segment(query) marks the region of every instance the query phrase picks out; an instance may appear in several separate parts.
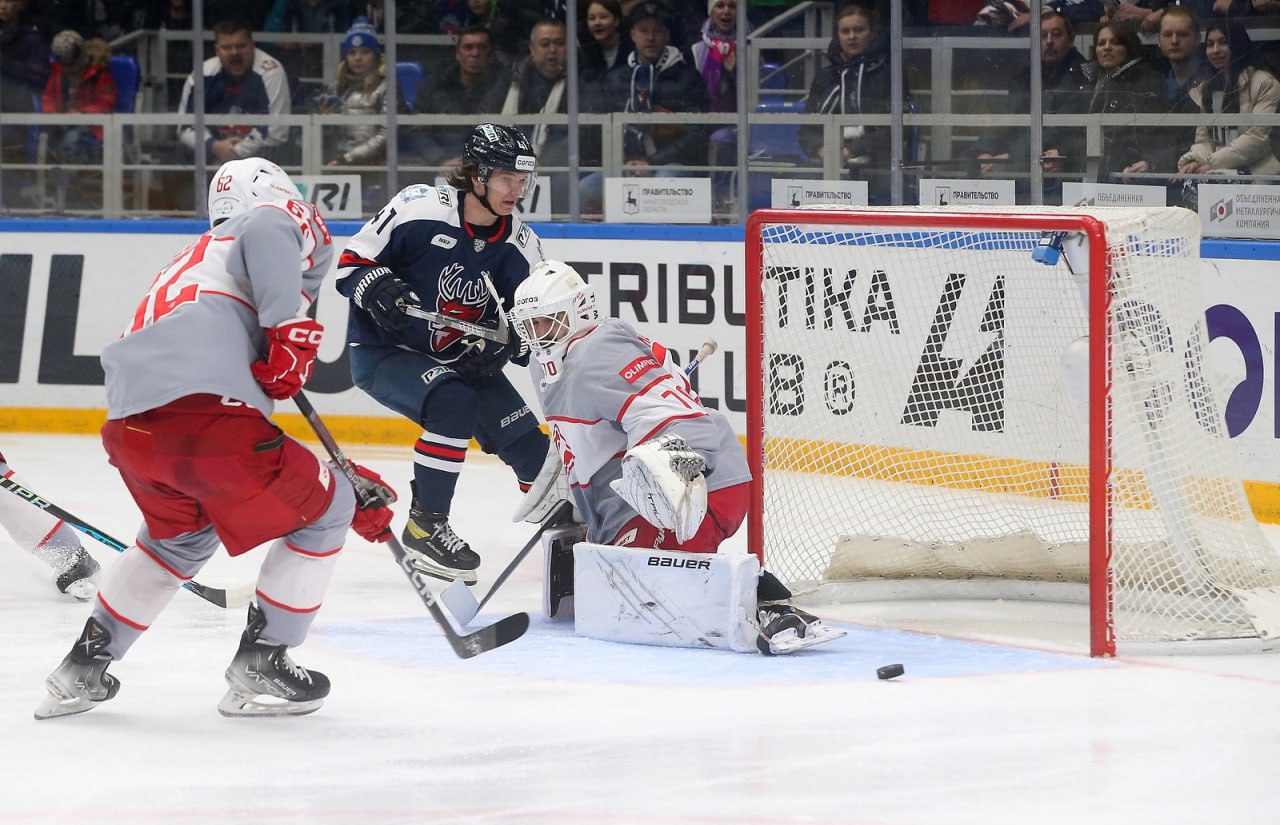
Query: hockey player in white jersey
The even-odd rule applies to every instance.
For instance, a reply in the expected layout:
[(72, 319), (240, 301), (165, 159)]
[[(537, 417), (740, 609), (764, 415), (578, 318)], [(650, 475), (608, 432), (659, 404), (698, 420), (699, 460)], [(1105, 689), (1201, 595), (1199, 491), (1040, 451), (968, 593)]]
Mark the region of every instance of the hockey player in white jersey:
[[(210, 229), (172, 259), (154, 281), (122, 335), (102, 350), (109, 418), (102, 431), (103, 445), (145, 518), (134, 543), (107, 570), (82, 634), (46, 682), (48, 695), (35, 712), (38, 719), (83, 712), (115, 696), (121, 683), (106, 668), (124, 655), (156, 619), (182, 584), (194, 577), (222, 543), (232, 556), (269, 542), (239, 648), (225, 672), (228, 690), (218, 709), (227, 716), (297, 715), (317, 710), (330, 688), (326, 676), (293, 663), (287, 649), (302, 643), (317, 612), (349, 525), (369, 541), (386, 540), (391, 515), (388, 507), (358, 509), (351, 484), (270, 422), (275, 400), (293, 397), (310, 376), (323, 328), (306, 316), (332, 261), (332, 242), (325, 222), (278, 165), (252, 158), (225, 163), (213, 178), (209, 194)], [(360, 476), (370, 484), (382, 484), (376, 474), (359, 467)]]
[[(628, 322), (599, 315), (594, 291), (568, 264), (547, 260), (538, 264), (517, 290), (511, 314), (512, 325), (533, 354), (530, 369), (542, 408), (591, 543), (625, 547), (711, 553), (738, 530), (747, 513), (750, 473), (742, 447), (725, 416), (704, 406), (666, 347), (639, 334)], [(829, 632), (816, 617), (779, 603), (792, 595), (771, 573), (761, 573), (755, 595), (761, 603), (758, 620), (762, 636), (812, 643), (844, 633)]]
[[(0, 524), (20, 548), (34, 555), (56, 572), (55, 585), (59, 591), (82, 601), (90, 599), (96, 591), (100, 568), (98, 563), (84, 548), (77, 533), (64, 522), (35, 507), (16, 496), (0, 494)], [(21, 482), (0, 453), (0, 475)]]
[(525, 364), (528, 355), (518, 355), (519, 341), (508, 329), (506, 315), (515, 291), (542, 255), (539, 237), (513, 213), (519, 201), (534, 186), (536, 159), (528, 139), (515, 127), (486, 123), (476, 127), (465, 144), (462, 164), (443, 186), (413, 185), (402, 190), (357, 233), (340, 258), (338, 290), (352, 301), (348, 337), (353, 382), (376, 400), (424, 428), (414, 447), (413, 503), (401, 539), (420, 571), (438, 578), (475, 584), (481, 557), (453, 530), (448, 514), (471, 437), (511, 467), (527, 499), (521, 511), (533, 511), (533, 520), (546, 513), (537, 506), (545, 487), (533, 486), (543, 467), (559, 465), (532, 411), (501, 371), (510, 358)]

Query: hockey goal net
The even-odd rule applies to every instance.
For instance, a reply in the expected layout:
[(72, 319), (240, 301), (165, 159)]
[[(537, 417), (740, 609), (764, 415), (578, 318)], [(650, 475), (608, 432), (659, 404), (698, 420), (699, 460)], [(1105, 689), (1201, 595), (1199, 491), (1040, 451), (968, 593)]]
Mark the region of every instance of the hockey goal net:
[(919, 209), (769, 210), (754, 213), (748, 226), (748, 447), (755, 477), (748, 541), (778, 576), (799, 588), (819, 588), (855, 599), (868, 588), (897, 597), (963, 596), (1088, 599), (1093, 655), (1115, 655), (1116, 643), (1271, 637), (1280, 632), (1280, 557), (1256, 523), (1234, 464), (1223, 416), (1204, 365), (1206, 347), (1197, 216), (1182, 209), (1020, 208), (1015, 212), (923, 206)]

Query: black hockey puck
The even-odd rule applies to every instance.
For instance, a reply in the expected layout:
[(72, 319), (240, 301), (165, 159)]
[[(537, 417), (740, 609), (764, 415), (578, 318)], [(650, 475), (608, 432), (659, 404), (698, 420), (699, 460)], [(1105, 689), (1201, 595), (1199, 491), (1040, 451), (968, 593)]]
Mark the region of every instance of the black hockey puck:
[(903, 664), (894, 663), (882, 666), (876, 669), (877, 678), (881, 680), (888, 680), (903, 675), (905, 671)]

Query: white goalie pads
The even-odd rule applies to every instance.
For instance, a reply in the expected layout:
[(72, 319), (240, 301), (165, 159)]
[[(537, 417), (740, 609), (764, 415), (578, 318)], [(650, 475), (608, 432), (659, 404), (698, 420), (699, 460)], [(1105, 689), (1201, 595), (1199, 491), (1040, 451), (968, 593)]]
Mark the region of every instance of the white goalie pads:
[(558, 451), (552, 442), (539, 473), (522, 499), (512, 518), (513, 523), (523, 521), (538, 524), (542, 523), (559, 502), (570, 500), (569, 482)]
[(610, 483), (611, 488), (645, 519), (655, 526), (674, 531), (678, 542), (686, 542), (696, 534), (706, 514), (708, 490), (703, 472), (706, 463), (701, 455), (691, 449), (683, 438), (674, 434), (666, 434), (631, 448), (622, 459), (622, 477)]
[(615, 642), (753, 652), (757, 650), (756, 595), (759, 567), (756, 557), (749, 554), (704, 554), (640, 549), (580, 542), (574, 546), (575, 632), (584, 637)]

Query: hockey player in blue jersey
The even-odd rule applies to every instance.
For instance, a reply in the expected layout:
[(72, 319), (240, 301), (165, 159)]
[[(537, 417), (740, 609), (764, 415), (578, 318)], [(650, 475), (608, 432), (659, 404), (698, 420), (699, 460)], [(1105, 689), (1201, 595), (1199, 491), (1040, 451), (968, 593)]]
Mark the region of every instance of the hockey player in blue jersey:
[(526, 496), (516, 516), (538, 521), (559, 499), (549, 494), (559, 463), (533, 412), (501, 371), (509, 359), (527, 365), (528, 354), (519, 354), (519, 338), (507, 328), (505, 311), (511, 307), (515, 290), (543, 256), (539, 237), (513, 214), (520, 199), (533, 189), (536, 175), (534, 150), (526, 136), (514, 127), (485, 123), (476, 127), (465, 144), (462, 163), (442, 186), (412, 185), (402, 190), (358, 232), (340, 257), (337, 289), (353, 303), (347, 334), (353, 382), (382, 404), (424, 427), (414, 447), (413, 502), (402, 540), (420, 571), (438, 578), (475, 584), (480, 558), (452, 529), (448, 517), (457, 481), (473, 435), (485, 451), (495, 453), (513, 469)]

